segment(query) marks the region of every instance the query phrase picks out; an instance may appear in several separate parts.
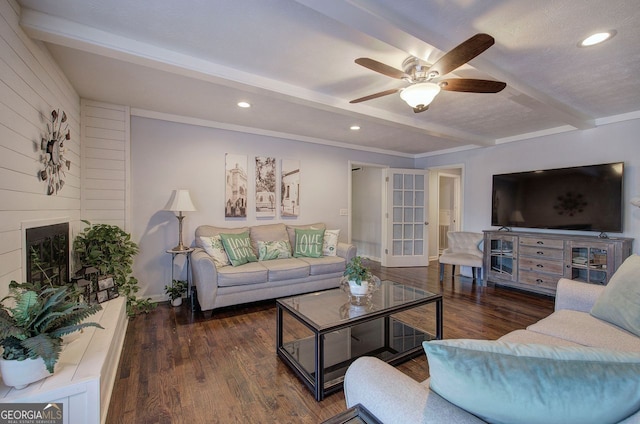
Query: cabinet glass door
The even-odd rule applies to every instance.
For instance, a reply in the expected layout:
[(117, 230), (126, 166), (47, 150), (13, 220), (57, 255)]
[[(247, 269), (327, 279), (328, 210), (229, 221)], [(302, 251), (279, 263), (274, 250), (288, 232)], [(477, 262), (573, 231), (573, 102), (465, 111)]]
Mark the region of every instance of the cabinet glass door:
[(608, 280), (608, 252), (607, 248), (602, 248), (583, 246), (573, 246), (571, 250), (571, 279), (594, 284), (606, 285)]
[(506, 274), (510, 276), (514, 276), (514, 260), (513, 253), (514, 243), (513, 239), (490, 239), (490, 271), (500, 274)]

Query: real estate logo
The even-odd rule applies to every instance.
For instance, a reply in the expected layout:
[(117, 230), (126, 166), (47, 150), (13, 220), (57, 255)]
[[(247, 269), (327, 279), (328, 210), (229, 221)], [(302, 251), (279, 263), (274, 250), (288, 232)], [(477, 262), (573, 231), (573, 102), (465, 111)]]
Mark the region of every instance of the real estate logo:
[(63, 424), (63, 403), (7, 403), (5, 404), (0, 404), (0, 424)]

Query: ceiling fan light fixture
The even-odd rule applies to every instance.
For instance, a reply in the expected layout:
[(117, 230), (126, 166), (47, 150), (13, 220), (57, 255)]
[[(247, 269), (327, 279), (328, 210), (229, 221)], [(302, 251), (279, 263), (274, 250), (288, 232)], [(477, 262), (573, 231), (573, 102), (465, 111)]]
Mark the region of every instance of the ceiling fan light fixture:
[(427, 83), (417, 83), (405, 88), (401, 91), (400, 96), (407, 104), (413, 108), (429, 106), (428, 105), (432, 102), (436, 95), (440, 92), (441, 88), (435, 83), (425, 82)]

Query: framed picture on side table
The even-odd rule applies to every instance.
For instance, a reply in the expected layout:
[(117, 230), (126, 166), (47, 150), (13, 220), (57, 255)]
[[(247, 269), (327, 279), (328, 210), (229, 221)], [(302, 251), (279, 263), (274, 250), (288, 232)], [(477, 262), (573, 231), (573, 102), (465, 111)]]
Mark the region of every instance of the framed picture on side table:
[(107, 301), (108, 299), (109, 301), (109, 294), (107, 289), (103, 290), (101, 290), (97, 292), (97, 299), (98, 303), (102, 303)]
[(103, 276), (98, 279), (98, 290), (100, 291), (105, 290), (111, 288), (113, 288), (115, 284), (112, 276)]

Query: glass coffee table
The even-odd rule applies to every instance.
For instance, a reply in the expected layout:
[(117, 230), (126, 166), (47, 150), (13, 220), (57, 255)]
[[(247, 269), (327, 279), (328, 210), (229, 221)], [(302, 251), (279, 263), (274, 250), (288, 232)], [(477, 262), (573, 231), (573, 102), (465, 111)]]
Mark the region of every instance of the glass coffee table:
[[(351, 305), (347, 294), (340, 289), (334, 289), (285, 298), (277, 299), (277, 355), (290, 367), (315, 395), (315, 399), (319, 401), (326, 395), (341, 389), (346, 369), (357, 358), (363, 356), (374, 356), (391, 364), (396, 365), (423, 353), (422, 342), (442, 338), (443, 304), (441, 295), (390, 281), (382, 281), (379, 290), (374, 292), (369, 303), (362, 306)], [(416, 322), (422, 327), (431, 327), (426, 330), (415, 324), (410, 325), (406, 321)]]

